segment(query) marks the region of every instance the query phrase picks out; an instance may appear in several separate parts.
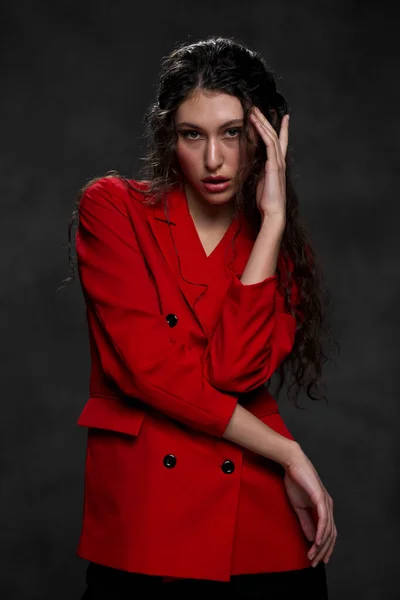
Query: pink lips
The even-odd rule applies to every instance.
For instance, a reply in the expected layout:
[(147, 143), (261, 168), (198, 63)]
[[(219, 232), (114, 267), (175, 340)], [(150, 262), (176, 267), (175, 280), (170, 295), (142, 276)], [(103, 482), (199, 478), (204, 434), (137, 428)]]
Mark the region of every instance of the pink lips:
[(231, 181), (227, 180), (223, 181), (217, 180), (213, 183), (211, 179), (207, 181), (203, 181), (203, 184), (206, 190), (210, 192), (220, 192), (226, 190), (229, 186)]

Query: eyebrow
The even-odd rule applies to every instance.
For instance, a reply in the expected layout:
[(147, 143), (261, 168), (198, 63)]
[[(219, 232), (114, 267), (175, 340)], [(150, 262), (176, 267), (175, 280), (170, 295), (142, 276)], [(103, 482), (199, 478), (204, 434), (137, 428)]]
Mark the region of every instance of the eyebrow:
[[(231, 125), (236, 124), (243, 123), (243, 118), (238, 118), (240, 119), (236, 119), (230, 120), (224, 123), (220, 126), (220, 129), (227, 127)], [(187, 122), (181, 122), (176, 125), (176, 127), (185, 126), (190, 127), (194, 129), (203, 129), (198, 125), (193, 123)]]

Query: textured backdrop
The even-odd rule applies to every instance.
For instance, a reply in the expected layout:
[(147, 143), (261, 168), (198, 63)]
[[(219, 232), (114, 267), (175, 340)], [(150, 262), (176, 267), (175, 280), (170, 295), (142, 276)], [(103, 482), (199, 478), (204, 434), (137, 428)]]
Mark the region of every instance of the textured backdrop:
[(75, 196), (86, 180), (114, 168), (135, 177), (143, 148), (143, 112), (154, 97), (160, 59), (179, 42), (215, 34), (233, 36), (262, 52), (278, 77), (279, 89), (286, 97), (291, 111), (290, 140), (303, 219), (310, 231), (332, 295), (334, 336), (342, 348), (335, 365), (327, 364), (325, 374), (329, 404), (312, 402), (302, 395), (303, 410), (297, 410), (280, 397), (281, 410), (290, 429), (313, 462), (334, 500), (338, 540), (327, 570), (331, 600), (391, 600), (399, 597), (400, 584), (396, 581), (399, 553), (399, 393), (394, 379), (399, 370), (399, 269), (398, 222), (399, 122), (399, 68), (395, 3), (342, 1), (210, 2), (79, 2), (1, 2), (0, 27), (1, 51), (0, 140), (2, 250), (0, 256), (1, 280), (1, 448), (0, 597), (5, 600), (68, 600), (82, 596), (86, 563), (75, 556), (81, 521), (85, 440), (86, 432), (75, 425), (88, 393), (89, 356), (84, 306), (78, 281), (56, 294), (56, 289), (68, 272), (66, 248), (67, 225)]

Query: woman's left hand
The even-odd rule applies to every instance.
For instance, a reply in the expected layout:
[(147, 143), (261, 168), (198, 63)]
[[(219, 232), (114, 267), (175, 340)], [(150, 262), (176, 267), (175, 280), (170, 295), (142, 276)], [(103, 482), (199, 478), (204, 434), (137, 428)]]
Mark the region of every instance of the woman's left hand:
[(254, 106), (250, 115), (251, 121), (267, 147), (267, 158), (264, 169), (260, 176), (257, 186), (256, 200), (258, 209), (263, 217), (268, 217), (281, 218), (286, 222), (286, 156), (288, 144), (289, 116), (285, 115), (282, 120), (279, 135), (279, 139), (274, 129), (267, 119), (259, 109)]

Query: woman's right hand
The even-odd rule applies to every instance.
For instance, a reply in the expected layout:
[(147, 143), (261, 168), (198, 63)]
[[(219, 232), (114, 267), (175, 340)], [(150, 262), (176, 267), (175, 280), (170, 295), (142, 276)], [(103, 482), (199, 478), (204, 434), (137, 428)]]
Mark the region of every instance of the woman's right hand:
[(337, 532), (333, 515), (333, 501), (319, 477), (315, 468), (304, 452), (300, 449), (284, 467), (285, 471), (284, 482), (289, 499), (300, 521), (303, 530), (308, 540), (315, 542), (308, 553), (308, 557), (313, 561), (311, 566), (316, 566), (321, 559), (327, 563), (333, 551), (337, 536)]

